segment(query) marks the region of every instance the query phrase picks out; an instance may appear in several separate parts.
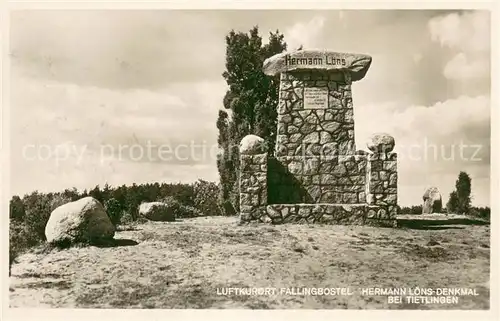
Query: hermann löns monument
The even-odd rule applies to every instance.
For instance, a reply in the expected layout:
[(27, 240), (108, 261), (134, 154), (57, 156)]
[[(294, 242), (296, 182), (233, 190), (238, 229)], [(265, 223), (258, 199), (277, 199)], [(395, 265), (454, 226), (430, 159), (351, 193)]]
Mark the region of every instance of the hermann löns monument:
[(240, 198), (240, 218), (242, 222), (260, 221), (277, 224), (283, 223), (368, 224), (394, 226), (397, 212), (397, 154), (392, 152), (395, 143), (393, 137), (386, 134), (374, 134), (367, 143), (369, 151), (357, 150), (355, 144), (352, 85), (365, 77), (372, 61), (370, 56), (360, 54), (342, 53), (323, 50), (301, 50), (278, 54), (266, 60), (263, 66), (264, 73), (272, 76), (280, 74), (276, 146), (274, 151), (267, 151), (264, 139), (254, 135), (245, 136), (240, 144), (240, 171), (239, 176)]

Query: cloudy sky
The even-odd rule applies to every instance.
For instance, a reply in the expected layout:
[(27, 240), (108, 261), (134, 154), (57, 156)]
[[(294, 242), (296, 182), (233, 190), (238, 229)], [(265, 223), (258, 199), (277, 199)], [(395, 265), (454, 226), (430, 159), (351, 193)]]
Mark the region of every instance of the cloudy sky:
[[(162, 181), (169, 182), (190, 182), (199, 179), (218, 180), (215, 161), (209, 154), (217, 139), (216, 119), (227, 87), (221, 75), (225, 66), (225, 35), (232, 29), (245, 32), (257, 24), (266, 39), (269, 31), (281, 30), (291, 50), (299, 46), (369, 54), (374, 59), (365, 79), (352, 85), (357, 149), (366, 149), (366, 140), (373, 132), (386, 132), (395, 136), (399, 158), (399, 200), (401, 205), (419, 204), (426, 186), (437, 186), (446, 201), (459, 172), (466, 171), (472, 178), (473, 204), (489, 205), (490, 163), (490, 15), (483, 11), (327, 11), (45, 11), (15, 11), (11, 17), (11, 194), (22, 194), (36, 190), (57, 191), (74, 186), (81, 189), (108, 182), (112, 185)], [(187, 148), (194, 148), (195, 154), (189, 157)], [(181, 155), (174, 159), (170, 155), (176, 151)]]

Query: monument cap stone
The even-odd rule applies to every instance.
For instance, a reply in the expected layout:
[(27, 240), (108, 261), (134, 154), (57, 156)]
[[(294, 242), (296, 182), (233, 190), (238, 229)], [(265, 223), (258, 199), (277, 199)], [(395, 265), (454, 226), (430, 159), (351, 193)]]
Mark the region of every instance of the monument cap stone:
[(240, 154), (248, 155), (261, 154), (267, 152), (267, 147), (264, 139), (256, 135), (246, 135), (241, 141), (239, 146), (239, 150)]
[(310, 49), (306, 50), (299, 50), (291, 52), (286, 52), (275, 55), (265, 60), (263, 64), (263, 72), (267, 75), (273, 76), (283, 72), (302, 70), (344, 71), (349, 73), (351, 77), (351, 81), (357, 81), (362, 79), (366, 74), (372, 61), (372, 57), (364, 54), (344, 53), (318, 49)]
[(394, 137), (386, 133), (376, 133), (372, 135), (371, 135), (368, 141), (367, 142), (367, 146), (369, 150), (375, 153), (388, 153), (392, 151), (395, 145), (395, 142)]

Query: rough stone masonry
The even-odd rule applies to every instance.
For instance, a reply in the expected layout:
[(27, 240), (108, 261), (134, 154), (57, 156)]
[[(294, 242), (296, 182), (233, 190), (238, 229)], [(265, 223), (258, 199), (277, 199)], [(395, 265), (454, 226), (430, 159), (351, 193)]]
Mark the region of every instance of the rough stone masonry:
[(255, 221), (277, 223), (302, 223), (361, 224), (378, 223), (384, 225), (394, 225), (397, 212), (397, 154), (392, 152), (395, 142), (392, 136), (382, 133), (374, 134), (367, 143), (369, 151), (357, 150), (355, 144), (354, 115), (351, 85), (365, 76), (372, 60), (370, 56), (358, 54), (340, 53), (322, 50), (301, 50), (276, 55), (266, 60), (263, 67), (264, 73), (271, 76), (280, 75), (276, 146), (271, 156), (264, 147), (262, 138), (252, 135), (245, 137), (240, 146), (241, 169), (240, 174), (240, 192), (241, 222)]

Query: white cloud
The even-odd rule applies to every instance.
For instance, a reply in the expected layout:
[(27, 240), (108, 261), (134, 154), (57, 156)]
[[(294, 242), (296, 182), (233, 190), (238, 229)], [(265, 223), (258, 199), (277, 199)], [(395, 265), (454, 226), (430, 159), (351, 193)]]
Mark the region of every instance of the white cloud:
[(482, 52), (490, 50), (490, 15), (488, 11), (476, 11), (460, 14), (454, 13), (443, 16), (439, 16), (432, 18), (429, 22), (429, 28), (432, 41), (439, 41), (441, 45), (467, 52)]
[(295, 24), (291, 27), (285, 30), (286, 40), (290, 51), (296, 49), (302, 45), (305, 49), (308, 48), (314, 48), (319, 45), (317, 42), (319, 37), (323, 31), (323, 28), (325, 24), (326, 18), (322, 16), (315, 16), (309, 21), (305, 23), (300, 22)]
[(490, 63), (486, 60), (475, 60), (469, 61), (466, 54), (462, 52), (453, 57), (445, 66), (443, 73), (447, 79), (461, 79), (465, 80), (470, 79), (478, 79), (488, 77), (490, 73)]
[(438, 42), (444, 47), (451, 49), (455, 53), (446, 65), (443, 71), (444, 76), (448, 79), (457, 80), (463, 80), (483, 78), (488, 78), (490, 74), (490, 14), (488, 11), (476, 11), (460, 14), (456, 13), (435, 17), (430, 20), (428, 25), (432, 41)]
[(460, 26), (460, 18), (458, 14), (455, 13), (444, 16), (440, 16), (433, 18), (429, 21), (429, 26), (431, 34), (432, 41), (439, 41), (442, 46), (447, 45), (451, 47), (457, 46), (460, 42), (461, 35), (459, 30)]
[[(11, 20), (11, 43), (10, 48), (13, 61), (18, 62), (22, 73), (27, 76), (77, 84), (111, 88), (148, 88), (155, 89), (175, 82), (188, 81), (213, 80), (219, 78), (220, 72), (212, 73), (217, 69), (222, 70), (224, 66), (224, 33), (216, 34), (213, 29), (219, 23), (215, 20), (201, 19), (198, 14), (187, 11), (154, 10), (150, 11), (120, 10), (111, 11), (103, 10), (90, 11), (80, 10), (55, 11), (46, 10), (14, 11)], [(203, 40), (193, 44), (194, 38)]]
[[(24, 193), (35, 189), (56, 190), (72, 185), (82, 188), (108, 181), (117, 184), (156, 180), (174, 181), (181, 180), (193, 181), (197, 177), (216, 180), (215, 160), (208, 159), (188, 162), (177, 160), (161, 163), (134, 162), (129, 159), (103, 158), (96, 153), (103, 146), (120, 146), (133, 143), (142, 145), (148, 142), (175, 147), (180, 144), (193, 142), (199, 144), (206, 142), (207, 148), (216, 143), (217, 131), (215, 124), (219, 107), (226, 88), (223, 82), (202, 82), (178, 84), (154, 91), (140, 89), (114, 90), (13, 76), (11, 80), (11, 146), (12, 174), (13, 180), (12, 193)], [(37, 146), (30, 150), (30, 160), (23, 155), (23, 149), (27, 146)], [(41, 148), (45, 156), (33, 161), (35, 151)]]
[(129, 185), (133, 183), (164, 182), (170, 183), (177, 182), (192, 182), (200, 178), (214, 181), (218, 179), (214, 164), (198, 164), (186, 166), (179, 165), (175, 166), (167, 163), (155, 163), (135, 162), (127, 160), (121, 160), (114, 158), (102, 158), (99, 152), (88, 150), (81, 150), (82, 146), (67, 145), (69, 149), (79, 149), (78, 152), (72, 152), (66, 155), (57, 155), (66, 157), (57, 159), (53, 157), (45, 160), (15, 160), (19, 163), (11, 164), (12, 172), (11, 194), (22, 194), (36, 190), (47, 192), (61, 191), (67, 188), (75, 187), (79, 189), (88, 189), (98, 184), (102, 186), (106, 183), (115, 186), (125, 184)]
[(435, 140), (455, 134), (462, 133), (465, 128), (480, 128), (490, 122), (490, 99), (486, 96), (479, 96), (475, 97), (461, 96), (461, 97), (437, 103), (431, 106), (411, 106), (402, 110), (396, 103), (391, 103), (372, 105), (356, 106), (355, 109), (357, 142), (359, 146), (364, 146), (369, 136), (376, 132), (386, 132), (396, 137), (397, 146), (422, 143), (422, 138), (426, 137), (430, 139)]
[(65, 142), (69, 137), (77, 142), (86, 141), (93, 136), (100, 136), (110, 133), (120, 134), (129, 136), (133, 133), (148, 137), (156, 137), (161, 136), (167, 138), (185, 137), (187, 133), (193, 138), (206, 128), (205, 123), (215, 120), (225, 89), (223, 81), (179, 84), (154, 91), (140, 89), (122, 90), (105, 89), (91, 86), (78, 86), (71, 84), (39, 80), (21, 77), (13, 77), (11, 83), (11, 102), (14, 120), (13, 127), (16, 139), (29, 142), (39, 140), (54, 142), (61, 136)]

